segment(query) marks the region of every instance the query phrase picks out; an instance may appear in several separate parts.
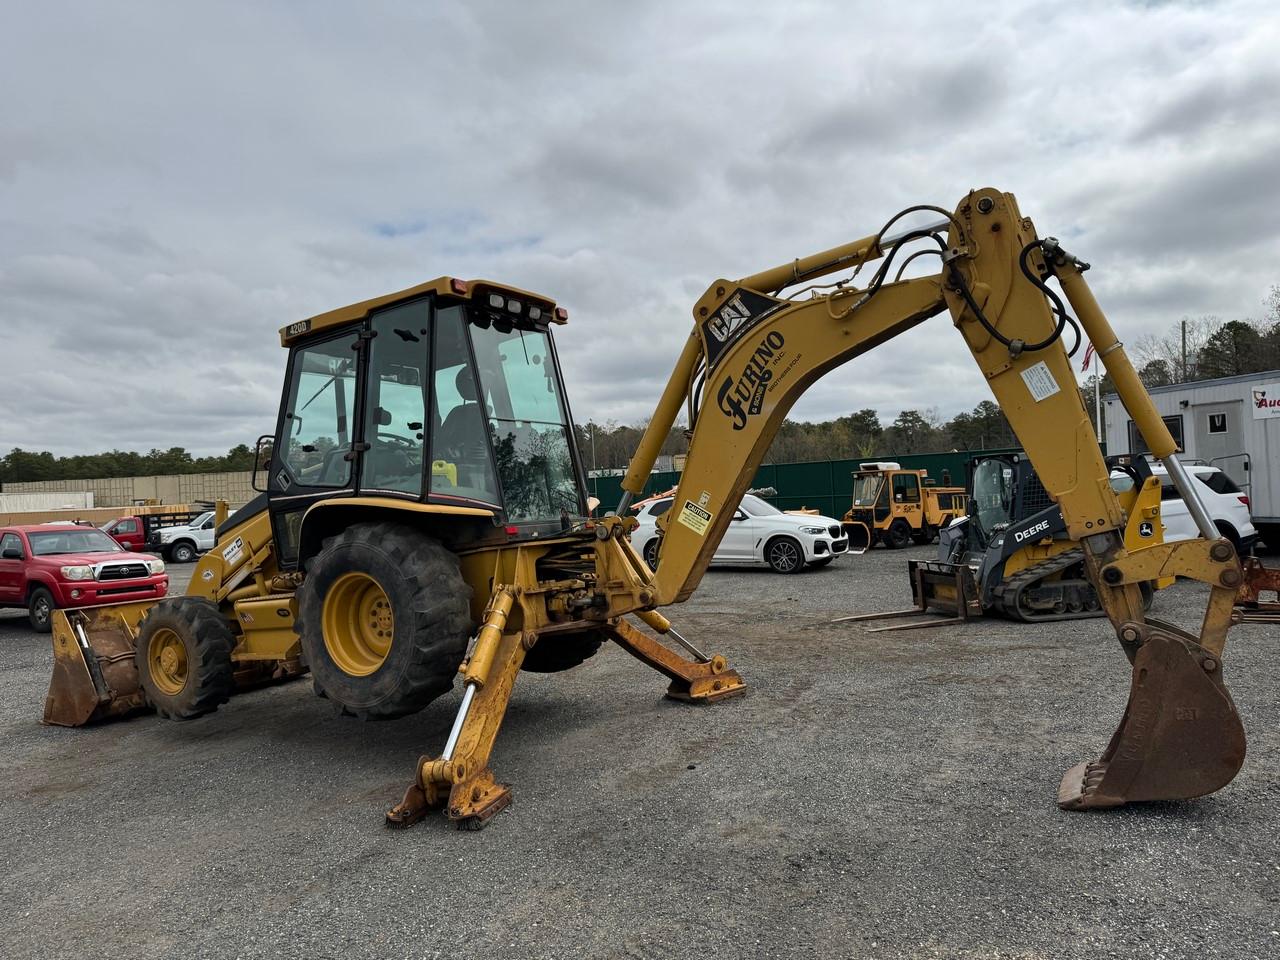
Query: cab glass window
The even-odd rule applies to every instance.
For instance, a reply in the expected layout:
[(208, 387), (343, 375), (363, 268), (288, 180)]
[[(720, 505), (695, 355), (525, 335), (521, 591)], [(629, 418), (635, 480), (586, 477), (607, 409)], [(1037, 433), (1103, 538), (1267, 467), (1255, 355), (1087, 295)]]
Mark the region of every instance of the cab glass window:
[(363, 441), (367, 445), (362, 457), (361, 488), (395, 491), (419, 496), (422, 492), (425, 426), (427, 405), (429, 302), (422, 300), (392, 308), (374, 316), (371, 327), (375, 335), (371, 343)]
[(558, 521), (565, 517), (582, 517), (585, 513), (571, 451), (566, 413), (562, 407), (560, 387), (548, 333), (508, 326), (504, 330), (495, 322), (471, 326), (471, 334), (483, 392), (483, 400), (508, 517), (514, 523)]
[(281, 458), (285, 476), (279, 479), (281, 488), (287, 489), (296, 483), (307, 487), (343, 487), (349, 483), (351, 463), (346, 457), (351, 448), (350, 432), (356, 385), (356, 337), (355, 333), (300, 349), (294, 358), (282, 429)]
[(432, 389), (431, 493), (435, 496), (467, 499), (497, 506), (500, 502), (493, 463), (490, 457), (486, 414), (479, 401), (480, 396), (470, 358), (462, 306), (452, 306), (436, 311), (435, 334), (435, 359)]
[(918, 477), (914, 474), (899, 473), (893, 476), (893, 493), (895, 502), (916, 503), (920, 502), (920, 490)]
[(137, 521), (132, 519), (126, 519), (118, 522), (116, 526), (112, 529), (115, 534), (136, 534), (138, 531)]
[(20, 537), (15, 533), (6, 533), (0, 540), (0, 555), (10, 551), (16, 551), (20, 558), (23, 554), (22, 543)]

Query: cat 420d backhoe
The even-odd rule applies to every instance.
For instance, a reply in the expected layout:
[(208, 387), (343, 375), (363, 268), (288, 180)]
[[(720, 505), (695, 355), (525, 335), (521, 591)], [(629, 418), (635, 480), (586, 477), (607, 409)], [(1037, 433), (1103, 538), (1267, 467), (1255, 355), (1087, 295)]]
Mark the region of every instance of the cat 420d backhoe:
[[(420, 758), (404, 799), (387, 814), (388, 824), (406, 827), (437, 807), (462, 825), (480, 826), (510, 801), (487, 764), (520, 670), (556, 671), (579, 664), (609, 639), (670, 678), (670, 696), (706, 702), (742, 691), (744, 682), (719, 656), (705, 656), (676, 633), (658, 609), (685, 600), (695, 591), (734, 510), (791, 404), (822, 374), (938, 314), (949, 313), (1079, 546), (1104, 609), (1134, 670), (1128, 709), (1102, 758), (1068, 770), (1058, 794), (1061, 807), (1077, 809), (1204, 795), (1228, 784), (1244, 761), (1245, 734), (1223, 681), (1222, 656), (1242, 568), (1229, 542), (1219, 540), (1174, 452), (1173, 441), (1083, 279), (1086, 265), (1037, 233), (1011, 195), (985, 188), (968, 194), (955, 209), (909, 207), (874, 235), (734, 281), (716, 280), (694, 306), (694, 326), (629, 468), (617, 514), (591, 521), (549, 324), (564, 315), (547, 299), (496, 283), (442, 280), (292, 324), (281, 332), (290, 360), (263, 496), (233, 517), (195, 571), (190, 596), (59, 616), (55, 648), (69, 675), (50, 700), (79, 692), (109, 702), (114, 695), (96, 651), (133, 649), (110, 667), (136, 666), (146, 699), (163, 713), (182, 718), (212, 709), (230, 693), (238, 665), (304, 660), (319, 692), (353, 714), (372, 719), (410, 714), (446, 691), (459, 671), (464, 683), (461, 705), (442, 753)], [(1062, 334), (1074, 322), (1046, 279), (1055, 276), (1149, 446), (1165, 462), (1205, 537), (1130, 550), (1121, 534), (1124, 518), (1072, 375)], [(652, 572), (628, 542), (628, 503), (641, 489), (680, 410), (688, 410), (691, 446)], [(1140, 583), (1175, 572), (1212, 587), (1198, 636), (1145, 616)], [(889, 272), (908, 244), (918, 243), (941, 260), (941, 272), (908, 280)], [(890, 235), (903, 217), (917, 211), (941, 220)], [(683, 647), (687, 657), (632, 624), (631, 616)], [(859, 271), (878, 260), (879, 267), (859, 286)], [(810, 282), (838, 272), (846, 275), (829, 286)]]

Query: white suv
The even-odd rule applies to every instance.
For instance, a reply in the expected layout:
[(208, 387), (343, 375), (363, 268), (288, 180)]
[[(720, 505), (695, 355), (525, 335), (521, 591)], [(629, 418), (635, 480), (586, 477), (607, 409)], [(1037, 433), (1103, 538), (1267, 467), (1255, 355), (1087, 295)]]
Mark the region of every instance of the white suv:
[[(1248, 498), (1235, 482), (1220, 469), (1209, 465), (1188, 463), (1183, 465), (1191, 476), (1202, 485), (1199, 491), (1210, 516), (1222, 536), (1231, 541), (1242, 556), (1248, 553), (1260, 536), (1251, 521)], [(1196, 538), (1199, 533), (1185, 503), (1180, 496), (1165, 468), (1158, 463), (1152, 463), (1152, 474), (1160, 480), (1162, 488), (1161, 518), (1164, 528), (1164, 541), (1169, 542)], [(1113, 482), (1125, 474), (1112, 473)]]
[[(838, 520), (818, 515), (785, 514), (754, 494), (746, 494), (713, 555), (713, 563), (750, 564), (765, 564), (778, 573), (797, 573), (806, 566), (823, 567), (848, 550), (848, 540)], [(656, 567), (659, 539), (656, 520), (671, 507), (673, 497), (665, 497), (642, 504), (637, 511), (638, 527), (631, 533), (631, 543), (643, 556), (651, 568)]]

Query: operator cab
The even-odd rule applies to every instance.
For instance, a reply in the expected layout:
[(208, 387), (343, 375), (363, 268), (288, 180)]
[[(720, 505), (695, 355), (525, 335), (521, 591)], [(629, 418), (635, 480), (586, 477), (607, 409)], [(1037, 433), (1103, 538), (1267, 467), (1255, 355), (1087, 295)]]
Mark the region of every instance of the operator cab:
[(549, 324), (565, 322), (566, 313), (541, 297), (497, 284), (444, 278), (411, 290), (344, 308), (285, 328), (280, 337), (291, 352), (266, 486), (279, 558), (286, 569), (297, 564), (303, 515), (318, 502), (347, 498), (375, 498), (394, 509), (396, 500), (434, 506), (436, 516), (452, 514), (504, 533), (504, 539), (536, 538), (560, 532), (587, 516), (585, 485)]

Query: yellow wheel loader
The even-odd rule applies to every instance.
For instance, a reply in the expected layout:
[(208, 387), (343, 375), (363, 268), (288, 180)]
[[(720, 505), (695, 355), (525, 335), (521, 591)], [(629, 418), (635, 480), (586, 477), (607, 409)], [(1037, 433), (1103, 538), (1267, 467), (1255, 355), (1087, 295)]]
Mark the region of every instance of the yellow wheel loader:
[[(550, 328), (565, 315), (551, 300), (504, 285), (447, 278), (292, 324), (281, 332), (288, 359), (282, 402), (261, 498), (232, 518), (197, 568), (189, 597), (123, 607), (58, 617), (57, 642), (92, 681), (77, 688), (109, 713), (115, 675), (136, 664), (147, 700), (175, 717), (210, 709), (233, 687), (238, 669), (306, 663), (318, 691), (355, 715), (375, 720), (417, 711), (462, 676), (462, 699), (443, 750), (419, 758), (403, 799), (386, 816), (390, 826), (408, 826), (437, 808), (463, 826), (481, 826), (511, 799), (488, 765), (519, 672), (572, 668), (610, 640), (669, 678), (668, 695), (691, 701), (718, 700), (743, 691), (743, 680), (720, 656), (706, 655), (672, 628), (660, 609), (690, 597), (785, 415), (808, 386), (829, 370), (934, 317), (945, 313), (976, 361), (1061, 514), (1133, 669), (1130, 707), (1102, 757), (1067, 771), (1058, 802), (1071, 809), (1200, 796), (1228, 784), (1244, 761), (1244, 732), (1223, 681), (1222, 657), (1242, 569), (1232, 547), (1218, 538), (1174, 452), (1173, 441), (1083, 279), (1086, 265), (1037, 233), (1011, 195), (985, 188), (966, 195), (955, 209), (911, 207), (867, 237), (745, 277), (714, 281), (693, 307), (693, 326), (629, 468), (616, 514), (592, 521)], [(1055, 277), (1151, 450), (1164, 461), (1207, 539), (1132, 548), (1124, 539), (1125, 517), (1077, 390), (1062, 336), (1072, 319), (1048, 280)], [(680, 411), (689, 413), (690, 448), (653, 571), (629, 544), (628, 504), (641, 490)], [(1210, 585), (1209, 609), (1195, 634), (1146, 616), (1140, 584), (1174, 572)], [(889, 272), (917, 245), (939, 257), (940, 273), (906, 279)], [(895, 231), (906, 215), (919, 213), (935, 222)]]
[(964, 514), (965, 490), (961, 487), (938, 487), (931, 482), (925, 470), (903, 469), (898, 462), (863, 462), (853, 476), (852, 505), (841, 520), (852, 552), (861, 553), (878, 543), (889, 549), (905, 548), (912, 541), (919, 545), (930, 543), (937, 537), (939, 531)]

